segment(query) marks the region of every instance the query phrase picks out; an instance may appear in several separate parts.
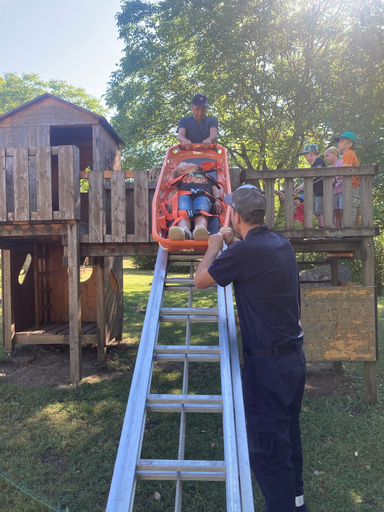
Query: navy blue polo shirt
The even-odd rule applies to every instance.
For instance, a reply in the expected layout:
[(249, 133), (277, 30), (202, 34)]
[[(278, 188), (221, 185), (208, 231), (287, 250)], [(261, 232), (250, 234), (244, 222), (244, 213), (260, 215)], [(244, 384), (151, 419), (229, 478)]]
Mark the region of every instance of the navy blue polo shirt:
[(193, 143), (201, 143), (210, 136), (210, 128), (218, 128), (218, 122), (217, 118), (209, 117), (206, 116), (204, 120), (200, 123), (195, 120), (193, 116), (185, 117), (180, 119), (177, 131), (178, 132), (180, 128), (186, 128), (186, 133), (185, 137)]
[(245, 349), (268, 349), (289, 346), (295, 344), (302, 344), (303, 333), (300, 321), (300, 295), (298, 266), (292, 246), (284, 236), (271, 231), (267, 225), (263, 225), (251, 229), (247, 234), (244, 240), (234, 243), (221, 253), (208, 269), (209, 274), (219, 285), (224, 287), (233, 282), (243, 344)]

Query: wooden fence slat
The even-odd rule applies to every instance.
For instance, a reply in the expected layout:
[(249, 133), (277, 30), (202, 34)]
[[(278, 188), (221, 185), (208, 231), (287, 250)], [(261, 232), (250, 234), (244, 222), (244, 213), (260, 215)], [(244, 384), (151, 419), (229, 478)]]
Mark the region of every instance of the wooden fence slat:
[(265, 188), (266, 208), (266, 223), (270, 229), (274, 229), (275, 219), (275, 197), (274, 193), (275, 179), (264, 179)]
[(14, 198), (15, 214), (14, 221), (29, 221), (29, 188), (28, 165), (28, 148), (24, 147), (22, 148), (14, 148)]
[(5, 148), (0, 148), (0, 222), (5, 222), (7, 219), (7, 212), (6, 191), (6, 167)]
[(105, 229), (105, 219), (103, 201), (103, 173), (99, 171), (91, 171), (89, 174), (89, 243), (102, 243)]
[(294, 225), (294, 215), (293, 192), (293, 178), (286, 178), (284, 188), (285, 200), (284, 205), (285, 203), (285, 229), (293, 229)]
[(134, 224), (135, 242), (149, 242), (149, 227), (148, 202), (148, 172), (137, 171), (135, 172), (134, 191)]
[(58, 151), (59, 193), (59, 204), (60, 218), (69, 220), (76, 219), (80, 220), (80, 176), (79, 153), (79, 149), (74, 146), (59, 146)]
[(324, 212), (324, 227), (328, 228), (332, 228), (334, 226), (333, 217), (333, 194), (332, 177), (323, 177), (323, 190)]
[(36, 165), (36, 156), (29, 154), (28, 158), (29, 180), (29, 207), (30, 213), (37, 212), (37, 188)]
[(361, 225), (365, 227), (373, 227), (373, 206), (372, 183), (372, 176), (361, 176), (360, 179), (361, 208)]
[(37, 193), (37, 220), (52, 220), (52, 191), (51, 158), (51, 148), (49, 147), (41, 147), (37, 148), (36, 163)]
[[(344, 227), (354, 227), (355, 221), (352, 217), (352, 177), (343, 175), (343, 223)], [(343, 171), (344, 173), (344, 168)]]
[(126, 242), (126, 211), (125, 188), (125, 171), (111, 171), (111, 233), (113, 242)]
[(313, 178), (304, 177), (304, 227), (311, 229), (313, 228)]

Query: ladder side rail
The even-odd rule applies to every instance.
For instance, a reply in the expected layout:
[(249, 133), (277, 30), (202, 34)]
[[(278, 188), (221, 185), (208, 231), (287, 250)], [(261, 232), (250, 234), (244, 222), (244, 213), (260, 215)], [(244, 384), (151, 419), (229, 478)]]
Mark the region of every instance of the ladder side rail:
[(254, 512), (254, 504), (249, 456), (245, 417), (245, 416), (240, 365), (234, 307), (232, 289), (231, 283), (225, 289), (227, 312), (227, 318), (229, 338), (230, 361), (231, 365), (233, 395), (234, 399), (235, 419), (239, 464), (240, 488), (241, 493), (242, 511)]
[[(186, 425), (186, 412), (185, 405), (181, 404), (180, 430), (179, 435), (179, 439), (178, 460), (184, 460), (185, 456)], [(177, 472), (175, 504), (174, 512), (181, 512), (182, 508), (182, 485), (180, 472)], [(183, 382), (182, 395), (188, 395), (189, 370), (189, 362), (190, 360), (188, 354), (184, 355)], [(190, 348), (191, 328), (191, 322), (188, 317), (186, 328), (185, 344), (186, 348)], [(188, 294), (188, 309), (192, 309), (192, 300), (193, 298), (191, 285), (190, 284)], [(193, 279), (193, 263), (191, 260), (190, 267), (190, 278)]]
[(226, 308), (224, 288), (217, 286), (217, 301), (219, 313), (219, 319), (218, 323), (219, 333), (219, 340), (221, 352), (221, 362), (220, 366), (223, 407), (223, 427), (224, 449), (226, 472), (226, 490), (227, 510), (233, 512), (242, 512), (241, 504), (239, 474), (234, 412), (234, 404), (232, 391), (229, 346), (229, 339), (227, 327)]
[(159, 324), (159, 313), (162, 302), (168, 255), (169, 254), (160, 247), (159, 250), (144, 323), (134, 372), (117, 455), (107, 506), (106, 512), (127, 512), (133, 509), (134, 494), (136, 485), (136, 466), (140, 451), (144, 429), (146, 406), (146, 400), (151, 381), (153, 361), (153, 356), (149, 358), (148, 353), (154, 353), (154, 347), (157, 340)]

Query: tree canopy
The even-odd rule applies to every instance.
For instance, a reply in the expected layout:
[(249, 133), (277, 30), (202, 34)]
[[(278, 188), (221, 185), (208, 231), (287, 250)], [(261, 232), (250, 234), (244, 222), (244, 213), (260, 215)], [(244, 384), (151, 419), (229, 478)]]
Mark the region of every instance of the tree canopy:
[(44, 93), (50, 93), (79, 106), (101, 115), (105, 115), (108, 111), (103, 105), (100, 100), (90, 95), (82, 88), (77, 88), (68, 84), (65, 80), (53, 79), (46, 81), (41, 80), (38, 74), (27, 73), (20, 76), (15, 73), (4, 73), (0, 78), (0, 115), (19, 106), (20, 105), (29, 101)]
[(125, 51), (118, 70), (112, 74), (106, 98), (108, 105), (117, 110), (112, 122), (127, 144), (125, 159), (127, 166), (147, 167), (160, 161), (166, 147), (176, 142), (176, 130), (179, 118), (189, 114), (191, 98), (200, 91), (208, 96), (210, 114), (219, 117), (219, 142), (227, 147), (233, 163), (248, 169), (295, 167), (299, 165), (297, 153), (305, 143), (316, 142), (323, 151), (335, 135), (347, 130), (357, 133), (360, 143), (356, 151), (362, 163), (383, 163), (382, 144), (384, 97), (384, 65), (383, 3), (370, 0), (332, 2), (328, 0), (225, 0), (218, 2), (211, 0), (160, 0), (156, 3), (137, 0), (126, 0), (117, 16), (118, 31), (125, 44)]

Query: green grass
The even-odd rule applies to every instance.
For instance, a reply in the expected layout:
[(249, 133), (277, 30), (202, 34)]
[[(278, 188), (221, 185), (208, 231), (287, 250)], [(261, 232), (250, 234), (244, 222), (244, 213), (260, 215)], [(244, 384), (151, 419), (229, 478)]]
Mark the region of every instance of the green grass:
[[(95, 512), (105, 510), (106, 503), (140, 336), (153, 273), (140, 271), (125, 265), (125, 293), (124, 342), (110, 352), (108, 361), (100, 366), (105, 372), (122, 371), (118, 377), (83, 384), (76, 389), (47, 386), (28, 388), (0, 383), (0, 472), (24, 490), (19, 489), (0, 476), (0, 512), (46, 512), (52, 509), (73, 512)], [(363, 364), (344, 364), (345, 378), (351, 393), (333, 397), (305, 398), (303, 406), (302, 427), (305, 462), (304, 467), (305, 493), (311, 512), (366, 512), (384, 510), (384, 365), (379, 361), (379, 395), (376, 404), (365, 404), (363, 393)], [(221, 459), (223, 455), (221, 415), (187, 415), (186, 458)], [(179, 415), (151, 413), (147, 417), (142, 457), (176, 458)], [(183, 510), (201, 512), (222, 512), (226, 510), (224, 483), (183, 483)], [(134, 511), (173, 511), (174, 482), (138, 482)], [(190, 393), (220, 393), (218, 365), (192, 363), (190, 370)], [(178, 363), (156, 365), (151, 390), (155, 393), (180, 393), (182, 384), (182, 365)], [(193, 325), (191, 342), (204, 345), (217, 343), (217, 329), (209, 324)], [(165, 344), (183, 343), (186, 327), (163, 324), (158, 337)], [(176, 297), (167, 296), (165, 306), (186, 306), (187, 294), (179, 291)], [(379, 299), (380, 346), (384, 349), (384, 299)], [(255, 482), (254, 489), (256, 512), (263, 511), (263, 500)], [(211, 306), (214, 297), (201, 294), (200, 305)], [(49, 505), (36, 501), (24, 491)]]

